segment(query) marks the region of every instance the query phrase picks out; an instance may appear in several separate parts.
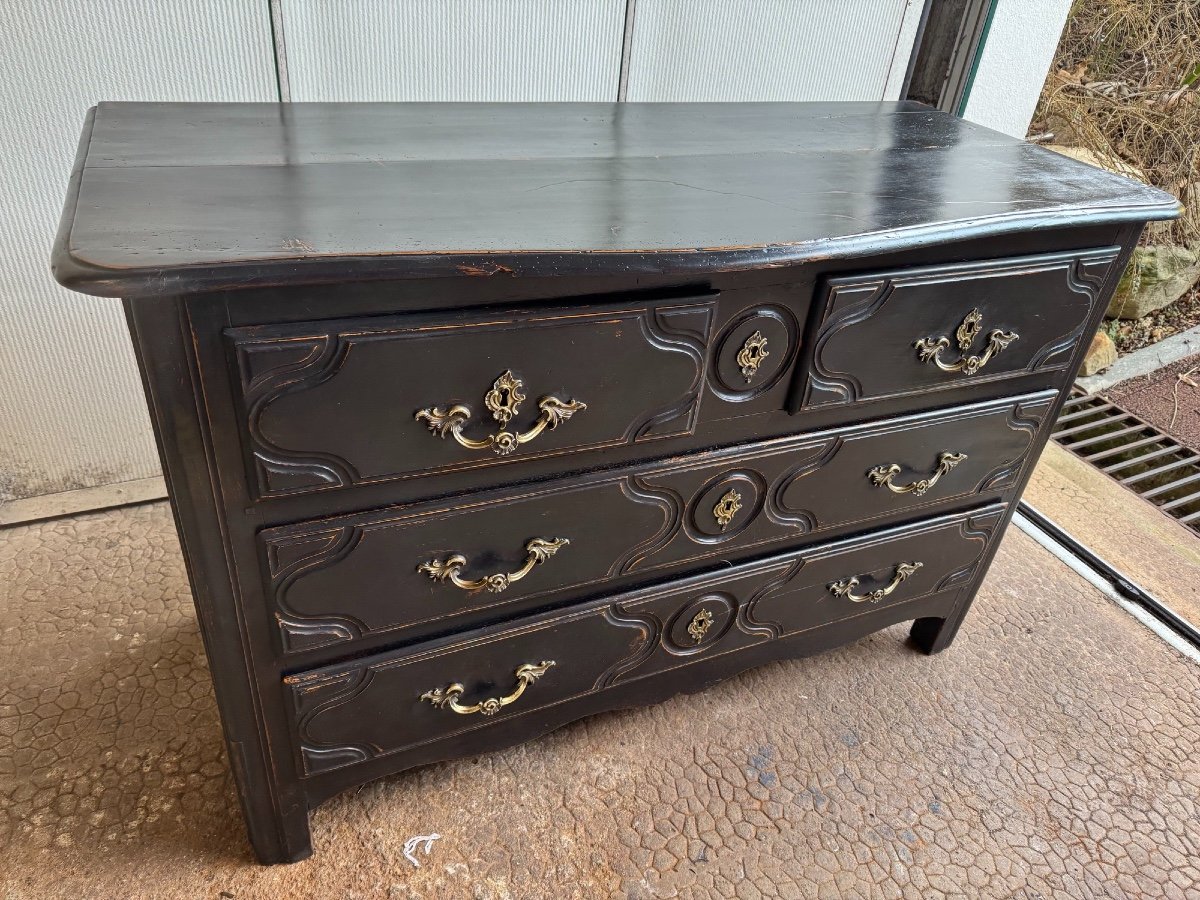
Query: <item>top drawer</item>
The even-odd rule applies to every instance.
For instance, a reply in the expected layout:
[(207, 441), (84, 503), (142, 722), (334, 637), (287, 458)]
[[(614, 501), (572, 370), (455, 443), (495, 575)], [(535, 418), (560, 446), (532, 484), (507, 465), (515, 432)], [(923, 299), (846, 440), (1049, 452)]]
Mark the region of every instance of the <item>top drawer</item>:
[(1101, 298), (1101, 292), (1121, 249), (1109, 248), (1004, 260), (932, 266), (829, 279), (808, 380), (803, 395), (803, 407), (810, 408), (880, 400), (1064, 369)]
[(638, 297), (603, 304), (580, 299), (574, 307), (535, 307), (384, 315), (225, 329), (224, 339), (235, 364), (242, 435), (256, 497), (269, 498), (397, 480), (464, 473), (460, 481), (487, 486), (597, 465), (597, 457), (566, 460), (568, 456), (619, 446), (645, 447), (644, 457), (653, 457), (655, 440), (694, 437), (710, 446), (717, 441), (700, 436), (705, 424), (736, 420), (739, 440), (759, 436), (770, 414), (783, 418), (811, 292), (790, 284), (782, 288), (740, 289), (669, 299)]
[(528, 460), (567, 452), (687, 434), (693, 429), (716, 300), (711, 296), (624, 306), (607, 305), (546, 312), (417, 314), (228, 329), (239, 371), (249, 442), (260, 496), (272, 496)]

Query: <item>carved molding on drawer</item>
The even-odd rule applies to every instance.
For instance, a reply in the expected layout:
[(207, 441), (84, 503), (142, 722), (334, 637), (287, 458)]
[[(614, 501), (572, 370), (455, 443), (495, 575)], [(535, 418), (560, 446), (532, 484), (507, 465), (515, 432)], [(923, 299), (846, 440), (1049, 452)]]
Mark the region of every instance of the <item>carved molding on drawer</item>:
[[(702, 328), (688, 328), (688, 319), (696, 317), (696, 311), (685, 309), (655, 309), (638, 319), (644, 336), (649, 343), (665, 351), (685, 354), (694, 361), (695, 373), (690, 389), (676, 402), (649, 413), (625, 432), (625, 443), (633, 443), (649, 438), (669, 436), (673, 434), (689, 434), (694, 431), (699, 411), (701, 386), (704, 378), (704, 362), (707, 351), (707, 338), (712, 322), (712, 309), (704, 309)], [(675, 432), (660, 431), (665, 424), (681, 418), (685, 421)]]
[(789, 507), (784, 499), (786, 492), (798, 481), (818, 471), (835, 459), (844, 444), (844, 439), (834, 436), (818, 446), (809, 448), (807, 458), (797, 465), (788, 469), (773, 483), (766, 508), (768, 516), (777, 523), (794, 525), (799, 529), (799, 533), (805, 533), (817, 529), (820, 524), (815, 514), (809, 510)]
[(800, 327), (793, 312), (784, 306), (765, 304), (742, 310), (725, 325), (714, 341), (714, 350), (709, 368), (709, 387), (720, 399), (734, 403), (741, 403), (758, 398), (778, 385), (783, 378), (791, 372), (800, 346)]
[[(683, 531), (694, 544), (700, 546), (716, 546), (735, 540), (755, 522), (765, 505), (769, 490), (768, 476), (761, 470), (759, 461), (755, 460), (759, 465), (733, 464), (710, 479), (692, 494), (687, 503), (682, 522)], [(721, 524), (730, 509), (734, 511), (726, 523)], [(733, 499), (738, 507), (733, 510)]]
[(784, 635), (784, 630), (781, 624), (777, 622), (759, 621), (755, 616), (755, 611), (760, 602), (773, 593), (786, 587), (802, 570), (807, 562), (804, 558), (799, 558), (789, 567), (781, 572), (779, 576), (758, 587), (745, 602), (739, 605), (736, 615), (738, 628), (747, 635), (755, 636), (770, 640), (778, 639)]
[(627, 498), (635, 503), (655, 505), (661, 509), (663, 514), (662, 526), (655, 534), (630, 548), (628, 552), (616, 560), (609, 570), (609, 577), (627, 573), (633, 570), (642, 562), (668, 545), (674, 538), (681, 528), (686, 502), (678, 492), (668, 488), (651, 486), (643, 477), (630, 476), (620, 481), (620, 489)]
[[(424, 327), (403, 317), (393, 326), (374, 322), (325, 334), (303, 333), (291, 326), (265, 331), (253, 328), (228, 330), (240, 376), (248, 451), (259, 496), (270, 497), (488, 466), (691, 434), (698, 420), (715, 300), (605, 310), (601, 307), (583, 313), (511, 314), (492, 321)], [(425, 369), (408, 372), (418, 360), (454, 349), (453, 337), (475, 338), (495, 335), (498, 372), (510, 367), (533, 390), (569, 396), (589, 405), (584, 417), (506, 456), (470, 453), (451, 442), (430, 441), (426, 424), (411, 418), (418, 410), (444, 403), (459, 393), (472, 398), (496, 378), (493, 371), (477, 383), (443, 386), (450, 394), (431, 394)], [(642, 392), (630, 389), (599, 391), (600, 379), (581, 377), (572, 385), (545, 385), (540, 365), (533, 372), (521, 368), (532, 347), (557, 346), (560, 336), (595, 357), (611, 349), (617, 352), (605, 364), (629, 367), (625, 382), (652, 371), (661, 377)], [(377, 392), (381, 372), (392, 378), (394, 402), (412, 407), (392, 418), (351, 414), (322, 431), (290, 397), (313, 390), (313, 409), (327, 411), (348, 408), (367, 391)], [(469, 438), (485, 434), (478, 423), (467, 422), (462, 431)], [(518, 431), (532, 426), (534, 415), (523, 418), (509, 427)], [(279, 433), (293, 433), (295, 446), (284, 446)]]
[(641, 634), (640, 638), (631, 642), (631, 650), (629, 654), (617, 660), (596, 679), (593, 690), (601, 690), (617, 682), (625, 673), (641, 666), (654, 654), (662, 639), (664, 624), (660, 618), (650, 613), (636, 613), (628, 610), (618, 603), (614, 603), (604, 611), (604, 620), (614, 626), (631, 628), (639, 630)]
[(348, 621), (338, 621), (331, 617), (307, 619), (292, 618), (278, 611), (275, 617), (279, 628), (284, 651), (288, 653), (300, 652), (346, 641), (350, 641), (360, 638), (365, 630), (361, 624)]
[[(785, 586), (803, 567), (804, 561), (799, 559), (760, 571), (753, 576), (713, 588), (699, 586), (692, 594), (664, 593), (660, 604), (652, 603), (641, 611), (627, 610), (626, 605), (614, 604), (605, 612), (605, 620), (615, 624), (630, 625), (640, 623), (645, 630), (645, 642), (609, 668), (596, 683), (595, 690), (686, 664), (715, 652), (722, 652), (782, 636), (782, 628), (753, 620), (752, 609), (757, 599)], [(708, 612), (714, 621), (718, 615), (724, 623), (711, 630), (705, 627), (696, 641), (697, 631), (689, 629), (700, 612)], [(741, 640), (730, 642), (728, 636), (732, 631), (743, 636)], [(687, 639), (671, 633), (687, 631)]]
[(366, 625), (354, 616), (346, 614), (315, 616), (305, 616), (290, 608), (287, 602), (287, 593), (292, 584), (306, 573), (328, 566), (348, 557), (363, 539), (363, 529), (352, 526), (345, 526), (285, 541), (267, 543), (269, 586), (277, 607), (276, 618), (285, 652), (298, 652), (360, 638), (369, 631)]
[[(1114, 248), (966, 264), (922, 267), (870, 276), (831, 280), (822, 321), (818, 331), (802, 406), (815, 407), (883, 399), (1060, 369), (1067, 364), (1094, 309), (1119, 251)], [(986, 368), (969, 377), (949, 375), (922, 364), (914, 343), (935, 333), (951, 332), (968, 310), (987, 306), (987, 319), (998, 329), (1021, 331), (1023, 345), (1014, 344)], [(988, 304), (974, 295), (985, 287), (1006, 287), (1010, 278), (1012, 291), (1030, 291), (1037, 284), (1046, 295), (1021, 306), (1004, 304), (1002, 295)], [(1043, 317), (1029, 318), (1029, 311), (1040, 304), (1061, 318), (1052, 324)], [(868, 362), (850, 349), (863, 345), (877, 348)], [(924, 310), (928, 323), (909, 322), (908, 309)], [(920, 292), (925, 289), (953, 291), (952, 296), (927, 297)], [(1047, 283), (1020, 284), (1023, 276), (1046, 279)], [(1079, 299), (1073, 307), (1067, 300), (1073, 296)]]
[(300, 486), (316, 485), (342, 487), (355, 483), (359, 476), (348, 461), (332, 453), (316, 452), (298, 453), (276, 445), (264, 434), (261, 424), (262, 414), (274, 400), (289, 393), (306, 389), (335, 375), (345, 362), (348, 346), (340, 335), (327, 334), (258, 343), (238, 344), (237, 360), (243, 386), (247, 428), (252, 447), (260, 493), (287, 493), (289, 480)]
[[(1072, 290), (1087, 297), (1089, 301), (1089, 315), (1100, 294), (1117, 254), (1115, 250), (1110, 254), (1095, 258), (1081, 257), (1066, 271), (1066, 278)], [(1030, 363), (1030, 370), (1054, 368), (1066, 365), (1082, 330), (1082, 327), (1059, 341), (1050, 343), (1043, 347)]]
[(991, 540), (1002, 518), (1002, 513), (998, 511), (984, 513), (967, 518), (958, 529), (964, 540), (974, 542), (979, 545), (978, 555), (974, 560), (960, 568), (948, 573), (939, 580), (933, 590), (937, 592), (966, 584), (977, 570), (981, 559)]
[[(352, 667), (338, 674), (317, 679), (307, 679), (303, 676), (292, 678), (292, 704), (295, 711), (297, 733), (303, 737), (309, 722), (317, 715), (327, 709), (350, 702), (367, 688), (373, 679), (373, 671), (368, 667)], [(302, 740), (298, 746), (304, 769), (309, 774), (316, 774), (367, 760), (375, 756), (378, 749), (364, 744), (336, 744), (306, 743)]]
[(1007, 418), (1007, 425), (1014, 432), (1026, 432), (1028, 443), (1024, 452), (1007, 463), (996, 467), (985, 475), (978, 484), (976, 491), (1000, 489), (1014, 483), (1029, 458), (1029, 450), (1033, 445), (1037, 433), (1044, 423), (1053, 401), (1049, 400), (1014, 404)]

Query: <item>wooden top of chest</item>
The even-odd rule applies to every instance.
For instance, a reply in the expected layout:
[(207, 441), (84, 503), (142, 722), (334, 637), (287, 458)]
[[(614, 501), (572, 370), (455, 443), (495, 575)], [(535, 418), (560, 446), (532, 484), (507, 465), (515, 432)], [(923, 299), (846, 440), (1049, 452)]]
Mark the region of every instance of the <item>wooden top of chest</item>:
[(372, 278), (569, 275), (608, 272), (694, 275), (898, 250), (932, 242), (1070, 225), (1171, 218), (1179, 204), (1168, 194), (914, 103), (710, 103), (706, 104), (101, 104), (88, 115), (54, 253), (54, 274), (68, 287), (97, 295), (138, 297), (227, 288)]

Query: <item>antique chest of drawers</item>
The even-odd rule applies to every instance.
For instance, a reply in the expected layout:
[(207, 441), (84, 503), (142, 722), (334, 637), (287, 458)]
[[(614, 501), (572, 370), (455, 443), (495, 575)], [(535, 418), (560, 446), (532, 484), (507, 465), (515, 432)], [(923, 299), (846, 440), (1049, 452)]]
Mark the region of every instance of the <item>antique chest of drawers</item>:
[(298, 860), (310, 852), (307, 811), (337, 792), (389, 772), (514, 744), (596, 711), (662, 700), (773, 659), (810, 654), (907, 620), (917, 649), (944, 649), (962, 622), (1078, 365), (1145, 222), (1177, 214), (1171, 196), (911, 103), (689, 105), (102, 105), (89, 114), (54, 254), (56, 277), (78, 291), (123, 298), (149, 401), (250, 837), (262, 861)]

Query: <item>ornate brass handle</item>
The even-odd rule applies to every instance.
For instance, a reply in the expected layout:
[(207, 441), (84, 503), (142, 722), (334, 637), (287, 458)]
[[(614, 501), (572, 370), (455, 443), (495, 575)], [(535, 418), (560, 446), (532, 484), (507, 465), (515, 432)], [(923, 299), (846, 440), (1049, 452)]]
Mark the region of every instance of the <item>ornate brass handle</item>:
[(867, 472), (868, 476), (874, 486), (885, 486), (895, 494), (911, 494), (921, 496), (936, 484), (941, 477), (967, 458), (967, 454), (948, 451), (939, 453), (937, 465), (933, 473), (927, 477), (917, 480), (905, 485), (897, 485), (893, 480), (903, 470), (899, 464), (878, 465)]
[(545, 674), (548, 669), (556, 664), (554, 660), (547, 660), (537, 664), (523, 664), (514, 671), (518, 686), (510, 693), (500, 697), (488, 698), (470, 706), (459, 705), (459, 701), (466, 688), (460, 683), (453, 683), (444, 688), (437, 688), (424, 693), (419, 697), (423, 701), (428, 701), (436, 707), (450, 710), (461, 715), (468, 715), (478, 713), (484, 716), (493, 716), (504, 707), (516, 702), (530, 685)]
[(472, 415), (470, 407), (458, 403), (446, 409), (439, 407), (428, 408), (417, 411), (414, 418), (427, 424), (431, 432), (445, 438), (449, 433), (461, 446), (475, 450), (490, 448), (499, 455), (509, 455), (520, 445), (531, 441), (548, 428), (552, 430), (578, 412), (586, 409), (586, 404), (573, 400), (561, 400), (552, 396), (545, 396), (538, 401), (540, 415), (532, 427), (524, 432), (510, 432), (505, 428), (517, 412), (520, 404), (526, 397), (522, 392), (523, 382), (507, 369), (493, 384), (492, 389), (485, 394), (484, 404), (501, 427), (499, 431), (479, 440), (466, 437), (461, 431)]
[(497, 573), (474, 580), (465, 580), (459, 574), (468, 561), (463, 554), (454, 554), (444, 559), (433, 559), (418, 565), (417, 570), (436, 581), (447, 581), (464, 590), (473, 591), (485, 589), (493, 593), (502, 592), (511, 584), (522, 579), (537, 565), (544, 562), (569, 543), (567, 538), (546, 539), (533, 537), (525, 546), (527, 557), (522, 567), (513, 573)]
[(950, 339), (945, 336), (920, 338), (914, 344), (921, 362), (932, 362), (940, 369), (947, 372), (958, 372), (970, 376), (975, 374), (981, 369), (997, 354), (1020, 337), (1016, 332), (995, 329), (990, 332), (984, 352), (978, 355), (967, 355), (981, 329), (983, 315), (976, 307), (969, 312), (957, 329), (955, 335), (960, 352), (960, 358), (952, 363), (943, 361), (940, 354), (950, 346)]
[(896, 564), (894, 576), (888, 585), (865, 594), (854, 594), (853, 589), (860, 583), (858, 576), (832, 583), (827, 586), (830, 592), (836, 597), (844, 597), (854, 603), (859, 603), (867, 601), (876, 602), (892, 593), (909, 577), (924, 565), (921, 561)]

